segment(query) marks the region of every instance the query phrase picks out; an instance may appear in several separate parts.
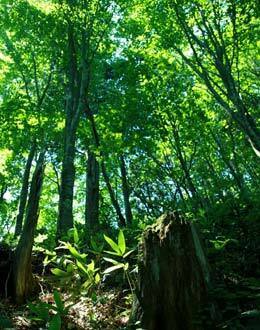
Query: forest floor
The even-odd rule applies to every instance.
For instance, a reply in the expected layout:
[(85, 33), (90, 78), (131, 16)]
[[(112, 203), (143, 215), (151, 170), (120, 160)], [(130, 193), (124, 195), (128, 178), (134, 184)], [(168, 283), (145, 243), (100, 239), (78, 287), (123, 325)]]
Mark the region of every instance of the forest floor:
[[(72, 295), (64, 290), (60, 291), (60, 296), (65, 306), (69, 306), (68, 313), (62, 317), (62, 329), (95, 330), (126, 330), (132, 303), (129, 291), (104, 286), (97, 291), (90, 297), (79, 295)], [(216, 329), (245, 330), (256, 330), (260, 329), (260, 314), (259, 310), (260, 292), (260, 283), (256, 278), (244, 279), (226, 278), (225, 283), (219, 284), (214, 288), (213, 293), (216, 304), (222, 315), (221, 320)], [(22, 330), (33, 329), (56, 329), (54, 328), (46, 328), (46, 321), (41, 321), (39, 315), (34, 314), (27, 304), (19, 307), (6, 298), (0, 301), (0, 313), (1, 317), (5, 317), (12, 322), (12, 329)], [(53, 294), (53, 283), (47, 277), (41, 278), (37, 277), (42, 291), (30, 302), (35, 306), (41, 309), (42, 304), (55, 305)], [(50, 315), (54, 314), (51, 309)], [(1, 329), (8, 329), (3, 326)]]
[[(94, 330), (110, 330), (125, 329), (126, 325), (128, 321), (128, 317), (131, 305), (127, 298), (130, 297), (126, 295), (121, 291), (112, 289), (107, 291), (101, 290), (96, 293), (96, 299), (85, 297), (72, 298), (72, 297), (65, 293), (60, 295), (66, 306), (70, 305), (70, 307), (67, 315), (62, 318), (62, 329)], [(11, 320), (14, 329), (20, 330), (35, 329), (46, 329), (45, 323), (36, 319), (35, 315), (33, 316), (31, 311), (27, 304), (19, 307), (12, 303), (7, 299), (2, 299), (0, 302), (0, 315), (4, 316), (9, 320)], [(41, 306), (41, 303), (54, 304), (53, 294), (46, 292), (41, 292), (38, 299), (33, 300), (31, 304)]]

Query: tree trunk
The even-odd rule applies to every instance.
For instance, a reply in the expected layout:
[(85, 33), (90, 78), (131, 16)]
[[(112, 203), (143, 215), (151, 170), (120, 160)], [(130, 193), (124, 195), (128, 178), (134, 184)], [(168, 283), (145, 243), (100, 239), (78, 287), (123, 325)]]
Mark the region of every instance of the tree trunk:
[(173, 134), (175, 145), (175, 146), (177, 157), (180, 163), (181, 168), (183, 172), (187, 186), (187, 187), (191, 193), (196, 206), (203, 208), (205, 208), (204, 207), (203, 203), (195, 186), (193, 182), (193, 180), (190, 174), (190, 170), (188, 166), (184, 152), (183, 152), (179, 133), (178, 128), (174, 121), (171, 121), (172, 126), (173, 130)]
[(84, 28), (82, 31), (81, 56), (81, 62), (79, 66), (77, 58), (75, 35), (74, 28), (70, 21), (68, 24), (68, 50), (69, 54), (68, 73), (67, 72), (69, 85), (68, 88), (66, 108), (66, 124), (64, 133), (65, 137), (64, 142), (64, 152), (62, 168), (60, 192), (59, 211), (57, 226), (57, 238), (58, 238), (67, 233), (68, 229), (73, 228), (73, 199), (75, 175), (75, 168), (74, 163), (75, 155), (76, 135), (80, 117), (83, 112), (89, 80), (86, 57), (87, 56), (86, 41), (87, 37)]
[[(121, 209), (111, 184), (109, 176), (107, 172), (106, 167), (104, 160), (103, 158), (101, 161), (101, 168), (102, 174), (108, 190), (110, 196), (111, 202), (115, 210), (118, 220), (119, 226), (125, 227), (126, 225), (126, 221), (121, 211)], [(100, 147), (100, 140), (98, 132), (96, 126), (95, 120), (90, 108), (87, 103), (87, 106), (85, 110), (86, 115), (90, 123), (94, 140), (95, 141), (96, 147)], [(102, 152), (100, 156), (103, 156)]]
[[(207, 306), (208, 298), (207, 293), (210, 282), (210, 278), (208, 266), (196, 228), (191, 222), (183, 220), (176, 212), (162, 215), (154, 225), (148, 227), (144, 232), (141, 245), (141, 250), (142, 258), (139, 262), (139, 273), (138, 286), (136, 292), (136, 299), (133, 305), (132, 314), (132, 322), (141, 321), (140, 327), (149, 330), (180, 330), (213, 329), (210, 323), (202, 325), (200, 315)], [(213, 318), (210, 315), (207, 320)]]
[(19, 304), (23, 303), (32, 291), (33, 287), (33, 278), (31, 266), (31, 256), (34, 239), (34, 233), (37, 225), (38, 215), (38, 210), (41, 191), (43, 179), (44, 165), (44, 152), (41, 152), (39, 156), (32, 180), (30, 190), (26, 213), (25, 221), (21, 235), (17, 246), (14, 255), (14, 260), (12, 270), (12, 275), (13, 281), (12, 286), (13, 290), (13, 294), (15, 301)]
[(111, 202), (114, 208), (119, 221), (119, 226), (124, 227), (126, 226), (126, 221), (121, 211), (121, 209), (111, 184), (110, 181), (110, 179), (108, 175), (104, 161), (102, 159), (101, 163), (101, 167), (103, 176), (110, 196)]
[(127, 177), (127, 171), (125, 163), (125, 159), (124, 159), (123, 155), (121, 155), (120, 160), (120, 165), (122, 184), (122, 189), (123, 193), (125, 210), (125, 214), (126, 222), (129, 227), (130, 225), (131, 227), (133, 215), (132, 217), (132, 211), (130, 201), (130, 191), (128, 182)]
[(61, 181), (60, 190), (59, 209), (59, 213), (57, 225), (57, 236), (59, 239), (62, 235), (67, 233), (67, 230), (73, 227), (73, 196), (75, 176), (75, 168), (74, 164), (75, 152), (75, 146), (76, 134), (75, 130), (69, 131), (69, 127), (65, 133), (66, 136), (65, 139), (64, 153), (62, 166)]
[(211, 133), (216, 144), (217, 145), (220, 152), (222, 158), (224, 162), (230, 171), (230, 172), (233, 177), (234, 181), (236, 184), (240, 192), (241, 197), (242, 196), (246, 196), (247, 195), (246, 191), (247, 191), (244, 181), (243, 176), (239, 171), (238, 167), (236, 167), (234, 163), (226, 153), (224, 144), (222, 142), (220, 137), (215, 135), (212, 131)]
[(93, 152), (89, 151), (88, 153), (86, 183), (87, 192), (86, 193), (86, 208), (85, 210), (86, 226), (88, 229), (92, 230), (98, 227), (99, 221), (99, 165), (97, 161)]
[(29, 181), (30, 174), (32, 162), (35, 154), (36, 148), (36, 147), (35, 143), (33, 143), (28, 156), (23, 177), (22, 186), (20, 195), (19, 208), (17, 218), (16, 217), (15, 236), (21, 235), (20, 234), (22, 230), (22, 229), (24, 214), (25, 209), (27, 200), (28, 193)]

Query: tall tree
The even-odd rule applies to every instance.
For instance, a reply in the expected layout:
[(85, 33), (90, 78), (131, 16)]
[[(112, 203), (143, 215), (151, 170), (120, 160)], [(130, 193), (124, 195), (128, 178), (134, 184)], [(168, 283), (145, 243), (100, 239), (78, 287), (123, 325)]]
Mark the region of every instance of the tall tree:
[(93, 152), (89, 150), (88, 153), (87, 165), (86, 176), (86, 198), (85, 215), (85, 219), (86, 227), (92, 231), (98, 227), (99, 221), (99, 185), (100, 175), (99, 164)]
[[(249, 45), (254, 43), (256, 32), (254, 23), (254, 15), (247, 15), (251, 7), (256, 5), (251, 2), (224, 1), (211, 1), (207, 2), (200, 0), (192, 1), (166, 1), (159, 5), (164, 7), (160, 19), (167, 17), (166, 24), (162, 24), (158, 25), (158, 31), (165, 40), (162, 42), (169, 50), (173, 49), (193, 71), (205, 85), (207, 89), (214, 98), (232, 119), (236, 125), (245, 135), (249, 141), (257, 155), (260, 156), (260, 132), (255, 119), (255, 110), (248, 101), (248, 96), (255, 97), (254, 87), (247, 74), (253, 62), (253, 53), (250, 51), (242, 54), (240, 50), (249, 49)], [(255, 33), (247, 33), (251, 28)], [(242, 58), (246, 54), (250, 55), (246, 58)], [(249, 85), (251, 88), (248, 92)]]
[(13, 295), (17, 303), (22, 304), (31, 293), (33, 288), (33, 278), (31, 264), (31, 256), (34, 239), (34, 235), (37, 224), (39, 213), (39, 203), (41, 192), (43, 180), (44, 166), (44, 156), (45, 152), (41, 152), (38, 158), (36, 166), (31, 183), (29, 196), (26, 213), (25, 221), (23, 229), (17, 246), (15, 250), (12, 272), (12, 283)]

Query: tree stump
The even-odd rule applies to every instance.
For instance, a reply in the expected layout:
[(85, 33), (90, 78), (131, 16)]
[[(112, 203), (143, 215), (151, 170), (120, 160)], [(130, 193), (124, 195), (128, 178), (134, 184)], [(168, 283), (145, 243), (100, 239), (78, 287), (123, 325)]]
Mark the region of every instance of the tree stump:
[[(156, 223), (145, 230), (142, 238), (141, 247), (141, 256), (139, 259), (139, 275), (138, 284), (136, 292), (136, 299), (133, 305), (131, 320), (133, 324), (139, 321), (139, 328), (147, 330), (183, 330), (212, 329), (212, 325), (208, 326), (203, 325), (200, 316), (208, 302), (208, 288), (210, 280), (208, 264), (196, 229), (194, 224), (188, 221), (183, 220), (177, 213), (169, 213), (160, 217)], [(211, 314), (208, 318), (212, 318)]]

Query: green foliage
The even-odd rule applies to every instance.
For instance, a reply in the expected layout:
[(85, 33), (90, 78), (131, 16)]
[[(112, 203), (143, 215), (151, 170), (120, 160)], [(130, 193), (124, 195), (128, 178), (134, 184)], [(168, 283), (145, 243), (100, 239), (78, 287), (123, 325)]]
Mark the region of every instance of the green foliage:
[[(80, 253), (75, 242), (74, 246), (70, 243), (60, 241), (60, 246), (55, 249), (58, 250), (65, 250), (70, 254), (64, 254), (60, 257), (56, 255), (55, 259), (51, 259), (51, 264), (56, 264), (60, 267), (52, 268), (51, 269), (52, 274), (56, 276), (59, 280), (61, 285), (66, 286), (69, 282), (77, 293), (79, 290), (81, 293), (90, 294), (93, 290), (100, 282), (99, 268), (96, 268), (94, 260), (87, 264), (87, 253)], [(78, 243), (80, 243), (78, 236), (74, 234), (74, 240)]]
[(117, 259), (107, 258), (109, 257), (102, 257), (105, 261), (113, 264), (113, 266), (109, 267), (104, 270), (103, 274), (109, 274), (117, 270), (122, 269), (127, 279), (130, 288), (132, 292), (133, 292), (135, 285), (133, 278), (131, 276), (131, 272), (129, 269), (129, 262), (127, 262), (128, 257), (135, 251), (130, 249), (127, 253), (126, 251), (127, 249), (124, 234), (122, 230), (119, 230), (117, 241), (117, 243), (115, 242), (109, 237), (105, 235), (104, 236), (105, 241), (107, 242), (112, 249), (112, 251), (107, 251), (105, 250), (104, 252), (117, 257)]
[(4, 315), (0, 314), (0, 328), (3, 329), (9, 328), (13, 328), (12, 322), (11, 322), (9, 318), (8, 318)]
[[(1, 0), (0, 43), (0, 240), (15, 248), (18, 239), (13, 236), (26, 161), (32, 144), (36, 143), (38, 148), (46, 148), (47, 163), (39, 208), (39, 218), (33, 248), (34, 255), (45, 254), (43, 275), (47, 274), (50, 268), (54, 279), (65, 288), (90, 294), (99, 286), (101, 273), (106, 277), (126, 276), (133, 291), (136, 264), (129, 246), (134, 246), (137, 231), (152, 223), (163, 212), (177, 209), (189, 219), (196, 219), (203, 232), (213, 272), (219, 282), (247, 283), (246, 294), (252, 295), (249, 285), (257, 287), (259, 249), (260, 180), (259, 161), (251, 147), (259, 137), (258, 121), (259, 89), (257, 54), (259, 18), (256, 1), (195, 1), (157, 0), (131, 1), (90, 0), (86, 6), (84, 0), (72, 1), (31, 0), (25, 1)], [(86, 171), (93, 180), (92, 170), (86, 168), (86, 153), (93, 152), (99, 165), (99, 220), (90, 229), (84, 214), (86, 201)], [(61, 187), (66, 171), (75, 181), (74, 194), (67, 202), (73, 206), (74, 225), (55, 247)], [(62, 305), (54, 293), (56, 310), (42, 306), (36, 311), (45, 322), (50, 312), (57, 313), (47, 320), (53, 328), (60, 327)], [(67, 127), (75, 133), (75, 151), (70, 152), (71, 163), (65, 171), (62, 164), (67, 149), (63, 142), (74, 140), (64, 138)], [(108, 235), (120, 226), (116, 201), (123, 216), (127, 215), (127, 201), (134, 220), (118, 233), (116, 241)], [(231, 291), (225, 288), (227, 309), (240, 304), (240, 299)], [(128, 195), (125, 190), (119, 160), (123, 156), (125, 160)], [(74, 69), (69, 52), (69, 29), (73, 40)], [(111, 186), (109, 190), (104, 174), (104, 165)], [(76, 91), (84, 93), (76, 100), (72, 100)], [(242, 296), (248, 306), (256, 304)], [(82, 90), (79, 85), (82, 81), (87, 83)], [(75, 103), (69, 111), (70, 100)], [(75, 69), (75, 77), (69, 74)], [(78, 118), (72, 118), (75, 113), (79, 114)], [(68, 92), (73, 83), (72, 93)]]
[(40, 302), (36, 304), (29, 303), (28, 306), (30, 310), (31, 314), (30, 318), (34, 321), (39, 321), (43, 323), (43, 325), (47, 325), (47, 329), (50, 330), (60, 330), (62, 325), (62, 321), (64, 318), (68, 313), (69, 309), (72, 305), (65, 307), (60, 295), (58, 291), (55, 290), (53, 294), (54, 303), (53, 305), (42, 302)]

